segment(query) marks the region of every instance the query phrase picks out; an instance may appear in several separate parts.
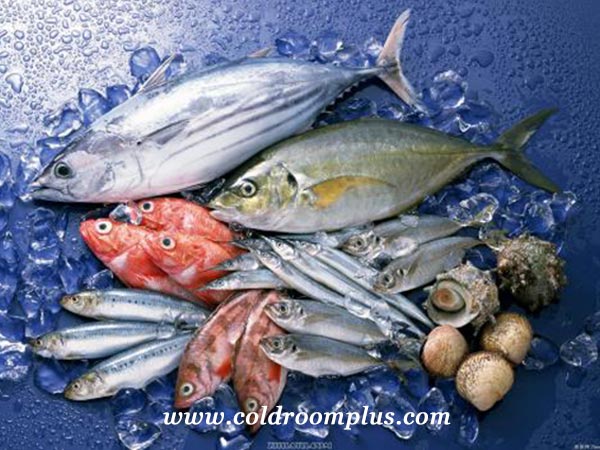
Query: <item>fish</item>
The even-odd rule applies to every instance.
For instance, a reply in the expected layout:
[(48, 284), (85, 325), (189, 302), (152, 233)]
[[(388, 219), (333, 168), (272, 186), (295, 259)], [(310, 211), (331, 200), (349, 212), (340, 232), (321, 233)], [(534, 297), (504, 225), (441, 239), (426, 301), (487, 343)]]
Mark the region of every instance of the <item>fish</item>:
[(268, 289), (283, 289), (289, 286), (268, 269), (263, 268), (251, 271), (245, 271), (235, 272), (208, 283), (203, 289), (216, 291), (223, 290), (227, 290)]
[(438, 274), (451, 269), (460, 264), (468, 249), (483, 244), (480, 240), (468, 237), (448, 237), (423, 244), (417, 252), (393, 261), (380, 272), (373, 285), (374, 289), (381, 292), (397, 293), (415, 289), (433, 281)]
[(219, 220), (239, 224), (247, 228), (282, 233), (308, 233), (341, 229), (388, 218), (411, 209), (465, 172), (470, 167), (483, 160), (492, 159), (533, 185), (555, 193), (560, 189), (528, 161), (522, 150), (533, 134), (556, 110), (546, 109), (521, 122), (505, 133), (492, 146), (483, 146), (428, 128), (409, 123), (375, 118), (354, 120), (315, 129), (277, 144), (261, 152), (231, 174), (219, 192), (207, 205), (213, 209), (212, 215)]
[(242, 250), (234, 246), (224, 247), (220, 244), (203, 237), (172, 231), (170, 232), (157, 232), (149, 234), (142, 243), (143, 249), (155, 265), (168, 274), (170, 278), (186, 289), (192, 292), (209, 305), (214, 305), (219, 303), (229, 296), (230, 292), (224, 291), (213, 292), (206, 290), (201, 291), (197, 290), (228, 272), (213, 270), (214, 266), (242, 253)]
[[(340, 250), (321, 246), (321, 245), (305, 241), (297, 241), (292, 243), (305, 252), (342, 273), (367, 289), (373, 289), (373, 285), (379, 273), (376, 269), (365, 264), (364, 263)], [(433, 328), (434, 325), (424, 312), (407, 298), (400, 294), (381, 293), (386, 302), (395, 308), (399, 309), (408, 316), (417, 320), (429, 328)]]
[(151, 230), (141, 227), (108, 219), (91, 219), (80, 223), (80, 233), (83, 239), (93, 253), (126, 285), (133, 288), (152, 290), (192, 301), (198, 301), (197, 297), (173, 280), (153, 262), (143, 247), (143, 242), (152, 234)]
[(177, 368), (186, 345), (192, 336), (192, 333), (184, 333), (168, 339), (154, 341), (140, 345), (113, 356), (99, 363), (82, 375), (71, 382), (64, 391), (64, 395), (68, 400), (82, 401), (112, 396), (120, 390), (126, 388), (141, 389), (154, 380), (171, 372)]
[(248, 317), (264, 296), (264, 292), (259, 290), (250, 290), (233, 297), (219, 306), (204, 325), (196, 331), (186, 348), (178, 372), (175, 395), (175, 408), (181, 409), (190, 407), (193, 403), (200, 399), (213, 394), (220, 384), (228, 382), (233, 374), (233, 365), (236, 346), (243, 333)]
[(368, 223), (360, 226), (345, 228), (340, 230), (329, 232), (320, 231), (315, 233), (305, 234), (281, 234), (274, 236), (280, 239), (287, 240), (303, 240), (334, 248), (340, 248), (352, 237), (359, 234), (367, 233), (373, 229), (373, 223)]
[(177, 332), (177, 328), (171, 324), (159, 324), (143, 322), (107, 321), (90, 323), (54, 331), (45, 334), (30, 341), (30, 345), (34, 353), (44, 357), (64, 360), (85, 359), (93, 359), (106, 357), (140, 344), (155, 340), (174, 338)]
[(281, 298), (277, 301), (269, 304), (265, 308), (265, 312), (270, 319), (280, 327), (290, 333), (301, 333), (326, 337), (358, 346), (367, 346), (385, 342), (389, 339), (373, 321), (358, 317), (349, 313), (344, 309), (318, 301), (287, 298)]
[(219, 264), (212, 269), (222, 271), (253, 271), (258, 269), (262, 267), (260, 263), (253, 254), (249, 253), (245, 253), (236, 257), (223, 262)]
[[(269, 291), (249, 315), (245, 330), (238, 344), (234, 362), (233, 385), (242, 411), (247, 414), (266, 408), (265, 414), (269, 413), (278, 402), (286, 383), (287, 375), (287, 369), (269, 359), (260, 348), (260, 340), (265, 337), (280, 335), (286, 333), (270, 320), (264, 309), (280, 299), (279, 294), (275, 291)], [(249, 427), (254, 434), (260, 426), (260, 422)]]
[(266, 237), (262, 237), (268, 242), (276, 254), (306, 276), (348, 299), (354, 300), (365, 308), (370, 319), (389, 333), (390, 320), (403, 325), (418, 335), (423, 334), (405, 315), (389, 306), (385, 299), (355, 283), (351, 278), (346, 277), (329, 266), (308, 255), (303, 253), (290, 244), (280, 239)]
[(402, 368), (402, 362), (386, 362), (373, 356), (364, 348), (325, 337), (305, 334), (287, 334), (289, 335), (265, 337), (260, 342), (261, 348), (271, 360), (290, 370), (300, 372), (313, 377), (332, 376), (348, 376), (357, 374), (373, 368), (387, 366), (398, 370)]
[(157, 292), (133, 289), (109, 289), (101, 290), (85, 291), (63, 297), (60, 302), (64, 309), (81, 316), (99, 320), (112, 320), (135, 321), (162, 323), (169, 323), (181, 325), (201, 325), (209, 315), (209, 311), (198, 304), (186, 301)]
[(213, 180), (230, 171), (262, 149), (308, 128), (322, 111), (348, 89), (369, 78), (379, 77), (402, 99), (413, 106), (418, 103), (415, 92), (402, 73), (399, 56), (410, 13), (406, 11), (398, 17), (373, 68), (350, 68), (285, 58), (246, 58), (191, 72), (171, 80), (165, 80), (170, 60), (164, 62), (135, 95), (95, 121), (49, 163), (30, 185), (30, 194), (33, 199), (65, 202), (108, 203), (147, 198), (192, 189)]

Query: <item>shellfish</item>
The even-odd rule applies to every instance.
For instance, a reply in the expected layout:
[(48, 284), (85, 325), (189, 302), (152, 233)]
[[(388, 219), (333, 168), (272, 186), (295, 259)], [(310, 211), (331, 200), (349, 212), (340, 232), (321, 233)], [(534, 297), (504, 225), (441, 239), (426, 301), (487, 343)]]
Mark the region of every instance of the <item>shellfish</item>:
[(461, 333), (455, 328), (449, 325), (443, 325), (435, 328), (429, 333), (423, 346), (421, 357), (424, 366), (432, 376), (441, 377), (453, 377), (456, 373), (461, 363), (470, 351), (467, 342)]
[(528, 320), (522, 315), (510, 312), (506, 312), (498, 315), (494, 322), (487, 323), (482, 330), (480, 340), (480, 344), (483, 350), (498, 352), (515, 365), (522, 363), (529, 350), (533, 336), (533, 330)]

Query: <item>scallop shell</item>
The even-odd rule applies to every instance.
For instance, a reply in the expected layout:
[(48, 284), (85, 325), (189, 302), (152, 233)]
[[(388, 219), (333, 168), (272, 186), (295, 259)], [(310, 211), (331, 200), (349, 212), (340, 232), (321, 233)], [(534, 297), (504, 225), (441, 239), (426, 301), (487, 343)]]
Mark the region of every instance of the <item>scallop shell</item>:
[(481, 411), (487, 411), (503, 398), (512, 387), (514, 380), (514, 373), (512, 367), (509, 362), (498, 353), (483, 351), (470, 354), (459, 367), (455, 380), (457, 389), (460, 395), (474, 406)]
[(516, 365), (521, 364), (529, 350), (533, 336), (533, 330), (528, 320), (522, 315), (510, 312), (505, 312), (496, 316), (495, 322), (486, 324), (481, 333), (480, 342), (481, 347), (485, 350), (500, 353), (508, 360)]
[(512, 240), (507, 239), (498, 243), (497, 256), (498, 274), (502, 288), (510, 291), (517, 301), (531, 311), (535, 311), (549, 304), (558, 298), (559, 292), (566, 283), (566, 277), (564, 273), (564, 261), (558, 257), (556, 245), (532, 236), (524, 235)]
[(499, 310), (498, 290), (489, 272), (479, 270), (468, 262), (460, 266), (437, 276), (436, 281), (430, 290), (428, 298), (425, 303), (425, 307), (429, 316), (435, 323), (443, 325), (450, 325), (456, 328), (460, 328), (470, 323), (477, 330), (489, 320), (491, 316)]
[(461, 333), (454, 327), (447, 325), (435, 327), (428, 335), (422, 349), (421, 358), (423, 365), (432, 376), (441, 377), (453, 377), (456, 373), (460, 364), (469, 352), (469, 348), (467, 342)]

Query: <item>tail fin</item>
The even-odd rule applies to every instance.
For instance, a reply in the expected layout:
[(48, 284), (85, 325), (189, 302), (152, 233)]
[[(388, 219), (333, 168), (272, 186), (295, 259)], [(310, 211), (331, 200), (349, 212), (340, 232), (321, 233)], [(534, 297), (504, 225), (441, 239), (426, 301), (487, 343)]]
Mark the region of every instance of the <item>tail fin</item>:
[(537, 169), (526, 157), (522, 150), (529, 140), (548, 118), (558, 111), (555, 107), (542, 110), (535, 114), (523, 120), (500, 136), (494, 145), (498, 153), (493, 157), (502, 165), (529, 183), (548, 191), (553, 192), (557, 192), (561, 189)]
[(406, 10), (398, 17), (387, 38), (383, 48), (377, 60), (377, 66), (387, 69), (379, 77), (405, 102), (413, 107), (418, 103), (414, 89), (404, 75), (401, 68), (400, 57), (403, 41), (407, 25), (410, 15), (410, 10)]

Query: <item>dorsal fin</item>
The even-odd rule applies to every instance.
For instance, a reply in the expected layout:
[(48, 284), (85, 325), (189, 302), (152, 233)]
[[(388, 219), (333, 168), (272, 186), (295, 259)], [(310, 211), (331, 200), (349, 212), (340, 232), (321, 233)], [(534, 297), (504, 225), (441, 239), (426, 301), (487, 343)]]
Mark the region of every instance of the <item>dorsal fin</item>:
[(139, 89), (138, 93), (152, 89), (159, 86), (163, 84), (167, 81), (166, 76), (167, 71), (170, 65), (179, 54), (173, 54), (164, 60), (161, 64), (149, 77), (142, 85)]

